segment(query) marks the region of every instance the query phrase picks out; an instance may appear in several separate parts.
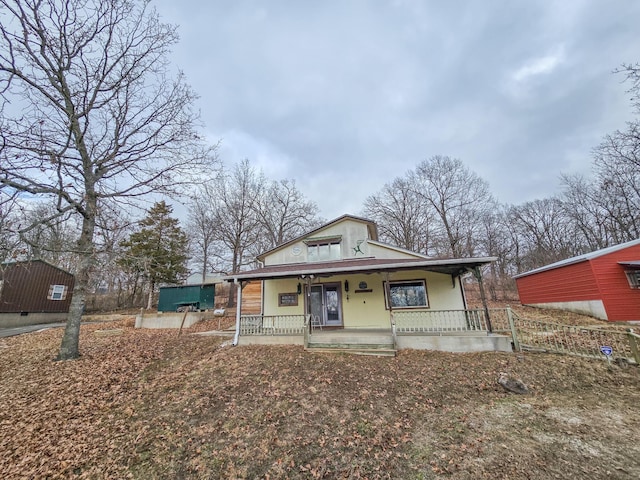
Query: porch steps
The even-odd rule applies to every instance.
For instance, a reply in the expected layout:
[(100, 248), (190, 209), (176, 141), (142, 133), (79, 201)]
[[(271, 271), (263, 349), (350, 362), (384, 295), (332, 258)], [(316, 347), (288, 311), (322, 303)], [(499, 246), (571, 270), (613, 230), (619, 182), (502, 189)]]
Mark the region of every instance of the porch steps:
[(346, 348), (343, 346), (333, 348), (327, 347), (308, 346), (305, 350), (310, 353), (344, 353), (354, 355), (379, 356), (387, 356), (392, 357), (396, 356), (396, 350), (392, 348), (388, 349), (378, 348), (369, 349), (363, 348)]
[(396, 351), (391, 333), (385, 331), (351, 330), (337, 330), (335, 331), (327, 331), (315, 332), (310, 335), (306, 351), (314, 353), (336, 353), (336, 352), (360, 355), (387, 356), (396, 356)]

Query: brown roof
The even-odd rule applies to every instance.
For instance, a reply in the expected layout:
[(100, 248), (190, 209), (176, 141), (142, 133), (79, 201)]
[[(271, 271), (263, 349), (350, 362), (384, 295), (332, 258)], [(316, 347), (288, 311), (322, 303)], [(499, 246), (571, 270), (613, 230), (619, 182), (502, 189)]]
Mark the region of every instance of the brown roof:
[(224, 277), (225, 281), (242, 280), (262, 280), (280, 278), (295, 278), (305, 276), (330, 276), (339, 274), (358, 273), (370, 273), (389, 272), (403, 270), (425, 270), (457, 276), (479, 266), (495, 261), (497, 257), (484, 257), (482, 258), (450, 259), (425, 259), (421, 258), (389, 259), (364, 258), (327, 262), (288, 264), (269, 266), (253, 270), (241, 272)]

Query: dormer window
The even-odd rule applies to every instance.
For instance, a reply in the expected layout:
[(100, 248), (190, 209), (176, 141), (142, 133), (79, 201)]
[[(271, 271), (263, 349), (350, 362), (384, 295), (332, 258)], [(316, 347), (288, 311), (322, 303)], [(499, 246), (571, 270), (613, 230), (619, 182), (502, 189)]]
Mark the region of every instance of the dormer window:
[(307, 248), (307, 261), (311, 262), (335, 260), (339, 260), (342, 258), (341, 253), (341, 237), (331, 237), (327, 238), (309, 239), (305, 241)]

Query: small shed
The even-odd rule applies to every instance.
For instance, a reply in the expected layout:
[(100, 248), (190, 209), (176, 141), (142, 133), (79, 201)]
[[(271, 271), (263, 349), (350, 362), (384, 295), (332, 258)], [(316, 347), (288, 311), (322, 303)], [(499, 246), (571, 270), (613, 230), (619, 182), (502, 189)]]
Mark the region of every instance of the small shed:
[(159, 291), (158, 312), (172, 312), (181, 311), (185, 309), (193, 311), (213, 309), (215, 300), (215, 284), (202, 284), (198, 285), (186, 285), (161, 287)]
[(64, 321), (69, 310), (74, 284), (74, 275), (42, 260), (29, 260), (2, 264), (0, 271), (0, 325), (7, 327), (59, 321)]
[(590, 315), (603, 320), (614, 321), (640, 321), (640, 239), (628, 242), (564, 260), (515, 276), (521, 303), (525, 305), (547, 308), (561, 309)]

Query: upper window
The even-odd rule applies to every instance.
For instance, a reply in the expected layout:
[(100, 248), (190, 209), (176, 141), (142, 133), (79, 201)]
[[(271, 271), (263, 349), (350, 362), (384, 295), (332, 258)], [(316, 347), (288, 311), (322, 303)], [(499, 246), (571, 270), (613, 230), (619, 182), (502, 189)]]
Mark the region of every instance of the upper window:
[(50, 287), (48, 299), (53, 300), (66, 300), (67, 286), (63, 285), (51, 285)]
[(625, 272), (629, 283), (631, 288), (636, 289), (640, 289), (640, 270), (633, 270)]
[(341, 259), (341, 248), (340, 241), (334, 241), (316, 242), (307, 242), (308, 254), (307, 258), (309, 262), (319, 261), (336, 260)]
[(427, 308), (429, 307), (425, 280), (414, 280), (412, 281), (395, 281), (389, 282), (388, 296), (390, 299), (390, 303), (385, 289), (386, 308), (389, 308), (389, 302), (393, 309), (414, 308)]

